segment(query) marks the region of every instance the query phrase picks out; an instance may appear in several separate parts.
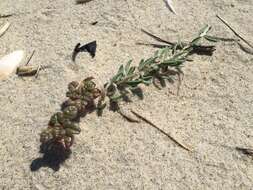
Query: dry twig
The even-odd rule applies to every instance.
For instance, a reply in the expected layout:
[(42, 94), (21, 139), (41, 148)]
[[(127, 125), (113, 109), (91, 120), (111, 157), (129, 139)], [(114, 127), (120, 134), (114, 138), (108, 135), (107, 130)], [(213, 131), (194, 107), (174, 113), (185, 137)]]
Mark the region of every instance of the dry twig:
[(181, 143), (169, 134), (164, 131), (161, 129), (159, 127), (149, 120), (135, 111), (131, 110), (131, 112), (139, 118), (147, 123), (156, 129), (160, 132), (165, 135), (169, 138), (179, 146), (184, 149), (188, 151), (192, 152), (192, 150), (186, 146)]
[(222, 18), (218, 15), (215, 16), (230, 29), (234, 34), (249, 46), (252, 48), (253, 48), (253, 45), (252, 45), (245, 39), (238, 34), (228, 23), (229, 22), (227, 22)]
[(133, 118), (127, 114), (123, 111), (121, 110), (123, 109), (118, 109), (117, 112), (124, 118), (129, 122), (135, 123), (139, 123), (140, 121)]
[(6, 22), (4, 26), (1, 28), (0, 29), (0, 37), (7, 31), (10, 26), (10, 23), (8, 22)]
[(32, 53), (30, 56), (25, 65), (28, 65), (34, 55), (35, 51), (34, 49)]
[(253, 55), (253, 48), (249, 48), (244, 46), (242, 43), (238, 42), (238, 44), (241, 50), (245, 52), (246, 53)]

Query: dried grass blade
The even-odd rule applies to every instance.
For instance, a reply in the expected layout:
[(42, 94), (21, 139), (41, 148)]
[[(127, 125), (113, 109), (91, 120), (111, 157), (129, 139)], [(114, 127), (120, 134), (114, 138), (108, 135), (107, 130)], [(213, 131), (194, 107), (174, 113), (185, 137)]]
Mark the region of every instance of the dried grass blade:
[(237, 33), (225, 20), (218, 15), (216, 15), (217, 18), (231, 30), (235, 35), (243, 41), (249, 46), (252, 48), (253, 48), (253, 45), (252, 45), (246, 40)]
[(192, 150), (186, 146), (181, 143), (173, 137), (161, 129), (153, 123), (147, 119), (143, 116), (136, 112), (132, 110), (130, 111), (139, 118), (153, 127), (163, 134), (167, 136), (169, 138), (179, 146), (184, 149), (188, 151), (192, 152)]
[(0, 30), (0, 37), (7, 31), (10, 26), (10, 24), (8, 21)]
[(143, 29), (141, 29), (141, 31), (154, 39), (160, 42), (162, 42), (170, 45), (174, 45), (175, 43), (170, 42), (163, 39), (147, 31)]
[(249, 48), (244, 46), (242, 43), (238, 42), (237, 42), (241, 50), (245, 52), (246, 53), (253, 55), (253, 48)]

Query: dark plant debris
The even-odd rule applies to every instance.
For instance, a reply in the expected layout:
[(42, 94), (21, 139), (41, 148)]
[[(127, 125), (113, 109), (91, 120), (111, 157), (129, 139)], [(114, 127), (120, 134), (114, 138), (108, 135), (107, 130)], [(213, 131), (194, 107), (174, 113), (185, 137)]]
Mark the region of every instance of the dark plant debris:
[(98, 22), (99, 21), (95, 21), (89, 24), (93, 25), (96, 25)]
[(82, 4), (87, 3), (93, 0), (76, 0), (76, 4)]
[(20, 77), (36, 76), (34, 77), (37, 78), (39, 74), (40, 71), (51, 67), (49, 66), (40, 66), (42, 65), (36, 66), (32, 66), (24, 65), (26, 66), (21, 66), (17, 68), (16, 74)]
[(75, 62), (76, 57), (78, 53), (83, 52), (88, 52), (91, 56), (93, 58), (95, 57), (96, 53), (97, 44), (96, 41), (92, 41), (92, 42), (86, 44), (82, 46), (81, 45), (79, 42), (77, 45), (76, 45), (72, 54), (72, 61)]
[(30, 56), (27, 61), (25, 65), (28, 65), (33, 57), (35, 53), (35, 50), (33, 50), (32, 54)]
[(36, 66), (32, 66), (28, 65), (33, 57), (35, 53), (35, 50), (33, 50), (32, 54), (31, 54), (26, 63), (24, 66), (19, 66), (16, 71), (16, 74), (20, 77), (36, 76), (34, 77), (37, 78), (39, 74), (39, 72), (42, 70), (44, 70), (51, 67), (49, 66), (41, 66), (43, 65)]
[(253, 149), (248, 148), (244, 148), (236, 147), (236, 150), (243, 153), (244, 154), (248, 156), (251, 156), (253, 159)]
[(16, 14), (0, 14), (0, 18), (8, 18), (14, 16)]

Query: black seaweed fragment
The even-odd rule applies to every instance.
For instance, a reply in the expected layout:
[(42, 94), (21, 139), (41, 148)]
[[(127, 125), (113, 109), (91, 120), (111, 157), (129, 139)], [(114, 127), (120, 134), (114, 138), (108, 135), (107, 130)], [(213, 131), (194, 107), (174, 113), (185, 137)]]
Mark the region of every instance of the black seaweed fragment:
[(82, 46), (81, 45), (79, 42), (77, 45), (76, 45), (72, 54), (72, 61), (75, 61), (76, 57), (79, 52), (88, 52), (91, 56), (93, 58), (95, 57), (97, 45), (96, 41), (92, 41), (92, 42), (86, 44)]

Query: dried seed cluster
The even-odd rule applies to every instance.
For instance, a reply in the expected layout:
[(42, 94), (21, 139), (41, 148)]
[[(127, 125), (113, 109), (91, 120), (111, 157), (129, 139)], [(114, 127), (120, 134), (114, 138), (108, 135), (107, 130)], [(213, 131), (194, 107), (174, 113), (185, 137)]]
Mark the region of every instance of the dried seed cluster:
[(62, 104), (62, 112), (58, 112), (52, 115), (48, 125), (48, 128), (41, 133), (40, 138), (41, 143), (50, 143), (51, 144), (58, 143), (62, 144), (64, 148), (68, 149), (73, 143), (74, 137), (75, 134), (79, 134), (81, 131), (78, 122), (81, 116), (85, 114), (88, 110), (93, 108), (95, 104), (94, 100), (100, 96), (101, 96), (101, 92), (97, 87), (96, 89), (96, 84), (92, 81), (93, 77), (89, 77), (79, 83), (80, 82), (74, 81), (68, 84), (68, 90), (66, 94), (68, 100)]

